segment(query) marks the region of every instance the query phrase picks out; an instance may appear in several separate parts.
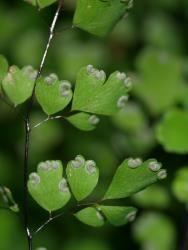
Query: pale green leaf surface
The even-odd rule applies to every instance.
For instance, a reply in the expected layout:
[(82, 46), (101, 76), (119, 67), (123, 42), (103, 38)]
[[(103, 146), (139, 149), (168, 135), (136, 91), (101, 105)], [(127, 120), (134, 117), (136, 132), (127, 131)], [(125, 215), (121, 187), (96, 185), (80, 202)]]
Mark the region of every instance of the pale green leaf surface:
[(134, 220), (136, 215), (137, 209), (133, 207), (129, 207), (115, 206), (103, 206), (101, 205), (97, 207), (102, 211), (106, 218), (109, 222), (110, 223), (115, 226), (119, 226), (124, 225)]
[(117, 135), (116, 134), (115, 141), (118, 146), (119, 145), (121, 151), (126, 153), (127, 155), (138, 156), (143, 156), (152, 150), (156, 143), (156, 140), (152, 129), (148, 127), (145, 128), (136, 133), (128, 134), (127, 132), (123, 134), (121, 133)]
[(29, 191), (34, 200), (38, 203), (41, 207), (50, 212), (61, 208), (66, 205), (66, 204), (69, 200), (71, 196), (66, 180), (62, 177), (63, 173), (63, 167), (61, 161), (48, 161), (40, 163), (39, 164), (37, 169), (37, 173), (31, 173), (29, 177), (28, 186)]
[[(72, 94), (71, 85), (68, 81), (62, 81), (58, 80), (55, 75), (54, 79), (50, 76), (45, 78), (41, 78), (37, 83), (35, 92), (36, 94), (37, 99), (43, 110), (46, 114), (51, 115), (60, 111), (64, 109), (70, 102), (72, 98)], [(61, 87), (64, 86), (66, 87)]]
[(0, 55), (0, 85), (1, 83), (1, 82), (5, 76), (8, 70), (8, 63), (6, 59), (3, 55)]
[(174, 194), (179, 201), (186, 203), (187, 207), (188, 205), (188, 167), (184, 167), (180, 169), (176, 172), (176, 174), (174, 180), (172, 184), (172, 189)]
[[(144, 162), (143, 162), (139, 159), (130, 159), (123, 161), (123, 162), (118, 168), (106, 193), (103, 199), (105, 200), (108, 199), (112, 199), (125, 198), (139, 191), (156, 182), (157, 182), (158, 179), (162, 179), (166, 177), (166, 170), (160, 170), (161, 164), (159, 163), (154, 159), (150, 159)], [(153, 166), (157, 168), (157, 169), (153, 171), (150, 167), (154, 167)]]
[(100, 227), (104, 225), (104, 218), (102, 214), (97, 209), (93, 207), (89, 207), (85, 208), (74, 214), (76, 218), (85, 224), (89, 225), (90, 226), (96, 227)]
[(99, 171), (94, 161), (89, 160), (87, 161), (81, 156), (77, 156), (74, 160), (69, 162), (66, 169), (67, 179), (70, 186), (73, 194), (78, 201), (82, 200), (88, 196), (93, 191), (96, 186), (98, 182), (99, 175)]
[(16, 105), (20, 104), (24, 102), (32, 95), (33, 87), (34, 87), (35, 75), (36, 71), (33, 70), (33, 71), (28, 74), (24, 70), (20, 70), (17, 66), (11, 66), (9, 69), (9, 71), (3, 80), (2, 85), (4, 90), (6, 94), (10, 100), (12, 102)]
[(180, 109), (173, 109), (165, 113), (163, 118), (159, 123), (156, 130), (156, 134), (158, 141), (162, 144), (166, 151), (171, 152), (179, 153), (183, 153), (183, 154), (188, 152), (188, 112)]
[[(126, 106), (126, 102), (128, 97), (127, 93), (128, 93), (130, 89), (126, 87), (123, 80), (119, 80), (117, 76), (119, 73), (117, 71), (111, 74), (105, 83), (105, 73), (97, 70), (93, 68), (94, 72), (89, 72), (88, 67), (82, 67), (78, 73), (77, 77), (72, 106), (72, 110), (78, 110), (86, 112), (104, 115), (112, 115), (119, 111), (122, 107)], [(122, 102), (119, 101), (121, 97), (126, 98)], [(96, 77), (96, 74), (99, 74), (99, 77)]]
[(73, 125), (77, 128), (84, 131), (91, 131), (95, 129), (98, 122), (99, 122), (99, 118), (97, 116), (88, 114), (87, 113), (79, 112), (81, 113), (77, 113), (68, 117), (66, 117), (66, 121), (67, 120)]
[(120, 19), (124, 16), (126, 12), (130, 7), (130, 5), (131, 1), (122, 2), (119, 0), (109, 0), (105, 1), (97, 0), (78, 0), (76, 10), (74, 16), (73, 24), (77, 27), (78, 27), (88, 32), (98, 36), (104, 36), (110, 32), (111, 30)]

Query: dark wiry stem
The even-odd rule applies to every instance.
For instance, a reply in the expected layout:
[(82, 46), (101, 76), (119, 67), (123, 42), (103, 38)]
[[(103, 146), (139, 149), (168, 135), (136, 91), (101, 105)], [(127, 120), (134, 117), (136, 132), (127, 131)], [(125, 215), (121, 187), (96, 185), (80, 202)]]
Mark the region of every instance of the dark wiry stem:
[(28, 227), (28, 212), (29, 214), (28, 207), (28, 192), (27, 187), (28, 169), (28, 163), (29, 149), (30, 133), (29, 120), (27, 117), (27, 120), (25, 122), (25, 141), (24, 164), (24, 224), (27, 235), (28, 240), (29, 250), (32, 250), (32, 239), (29, 228)]
[(27, 184), (29, 169), (29, 163), (28, 165), (29, 157), (30, 136), (31, 129), (30, 131), (30, 116), (33, 104), (34, 99), (34, 95), (37, 81), (39, 78), (42, 72), (45, 62), (51, 43), (54, 37), (54, 32), (57, 21), (58, 18), (62, 7), (63, 1), (61, 0), (59, 3), (57, 10), (54, 17), (50, 28), (50, 32), (48, 41), (43, 55), (35, 81), (33, 90), (31, 98), (30, 98), (26, 116), (25, 123), (25, 141), (24, 152), (25, 150), (24, 157), (24, 222), (25, 230), (27, 235), (28, 243), (28, 249), (30, 250), (34, 249), (32, 247), (32, 235), (29, 228), (28, 217), (29, 219), (29, 214), (28, 193)]

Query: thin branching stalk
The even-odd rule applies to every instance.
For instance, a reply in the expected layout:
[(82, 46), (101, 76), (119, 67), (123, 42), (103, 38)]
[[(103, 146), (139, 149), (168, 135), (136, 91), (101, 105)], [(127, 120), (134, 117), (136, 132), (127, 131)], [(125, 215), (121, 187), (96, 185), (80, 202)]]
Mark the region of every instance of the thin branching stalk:
[(49, 213), (49, 217), (37, 230), (33, 233), (33, 237), (34, 236), (37, 234), (46, 226), (51, 222), (60, 217), (64, 214), (63, 212), (58, 214), (54, 216), (51, 215), (53, 214)]
[[(61, 212), (53, 216), (51, 215), (53, 214), (49, 213), (49, 216), (47, 220), (32, 233), (32, 237), (33, 237), (37, 234), (43, 229), (50, 223), (63, 215), (65, 215), (65, 212)], [(87, 207), (91, 205), (94, 206), (95, 206), (100, 202), (91, 202), (87, 203), (83, 203), (78, 204), (78, 203), (72, 207), (68, 213), (66, 213), (66, 215), (70, 215), (74, 214), (77, 210), (77, 208), (82, 207)]]
[(58, 6), (57, 10), (55, 13), (52, 23), (50, 27), (50, 31), (48, 41), (44, 52), (42, 58), (39, 68), (38, 73), (36, 77), (33, 90), (32, 95), (29, 101), (26, 117), (25, 122), (25, 134), (24, 155), (24, 224), (27, 237), (28, 241), (28, 249), (31, 250), (33, 249), (32, 242), (32, 235), (29, 228), (29, 222), (28, 224), (29, 216), (28, 191), (27, 184), (27, 183), (29, 171), (29, 157), (30, 137), (31, 130), (30, 127), (30, 118), (31, 112), (33, 105), (35, 90), (37, 81), (41, 75), (46, 59), (52, 41), (54, 37), (54, 33), (57, 21), (62, 8), (63, 2), (64, 1), (60, 0)]
[(63, 118), (63, 116), (48, 116), (48, 117), (35, 125), (30, 129), (34, 129), (49, 121), (50, 120), (55, 120)]

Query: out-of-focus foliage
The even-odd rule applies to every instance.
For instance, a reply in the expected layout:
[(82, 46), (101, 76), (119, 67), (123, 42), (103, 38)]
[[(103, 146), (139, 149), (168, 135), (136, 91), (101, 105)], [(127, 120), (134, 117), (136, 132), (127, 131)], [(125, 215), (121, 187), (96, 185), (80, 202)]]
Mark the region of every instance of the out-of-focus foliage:
[(176, 249), (175, 245), (176, 241), (176, 234), (174, 226), (170, 220), (169, 219), (169, 218), (159, 213), (149, 212), (151, 213), (146, 213), (141, 215), (139, 219), (135, 222), (133, 229), (133, 233), (135, 238), (141, 245), (143, 250), (151, 249), (158, 250), (171, 250)]
[(157, 185), (153, 185), (142, 191), (138, 193), (133, 196), (133, 201), (134, 199), (135, 203), (142, 207), (147, 208), (147, 207), (152, 208), (168, 208), (168, 207), (170, 203), (170, 198), (169, 194), (165, 188), (161, 186), (156, 184)]
[(182, 84), (181, 64), (178, 57), (171, 54), (165, 51), (160, 51), (152, 49), (147, 49), (142, 51), (138, 58), (137, 57), (136, 64), (140, 74), (137, 79), (137, 83), (134, 88), (135, 95), (141, 99), (146, 106), (150, 111), (151, 113), (156, 115), (161, 113), (174, 104), (179, 100), (181, 92)]
[(187, 207), (188, 203), (187, 191), (188, 189), (188, 168), (186, 167), (180, 169), (176, 172), (174, 180), (172, 184), (172, 186), (173, 192), (176, 197), (179, 201), (184, 202), (186, 205)]
[(2, 202), (2, 206), (4, 209), (8, 208), (12, 211), (15, 212), (19, 212), (19, 208), (14, 199), (11, 190), (6, 187), (0, 187), (0, 199)]
[(1, 67), (0, 74), (0, 83), (2, 81), (6, 74), (8, 70), (8, 63), (6, 59), (3, 55), (0, 55), (0, 69)]
[(157, 13), (157, 12), (150, 16), (145, 20), (144, 27), (144, 37), (146, 44), (154, 46), (155, 48), (159, 48), (163, 50), (164, 51), (169, 51), (173, 53), (176, 52), (181, 52), (183, 48), (182, 47), (182, 35), (179, 29), (179, 25), (169, 16), (162, 12)]
[(54, 62), (57, 66), (60, 77), (64, 79), (69, 79), (75, 83), (75, 79), (78, 72), (81, 68), (92, 63), (94, 65), (99, 68), (104, 67), (104, 63), (106, 65), (109, 56), (104, 43), (100, 43), (99, 41), (90, 39), (84, 39), (84, 43), (80, 38), (78, 30), (73, 30), (69, 29), (64, 32), (60, 33), (56, 38), (56, 45), (54, 48)]
[(74, 239), (67, 243), (64, 248), (66, 250), (89, 250), (87, 249), (94, 250), (109, 250), (111, 249), (108, 244), (108, 242), (105, 242), (98, 239), (96, 239), (92, 237), (88, 237), (87, 239)]
[(127, 103), (126, 107), (122, 109), (115, 115), (114, 114), (113, 120), (115, 125), (122, 130), (127, 134), (132, 134), (134, 135), (147, 128), (148, 123), (147, 118), (144, 113), (142, 109), (137, 105), (134, 103), (128, 102), (130, 103)]
[[(187, 167), (180, 168), (187, 165), (187, 135), (186, 118), (188, 103), (188, 40), (186, 34), (188, 22), (188, 0), (152, 0), (135, 1), (134, 5), (129, 14), (114, 26), (112, 31), (106, 38), (99, 38), (72, 25), (77, 0), (64, 0), (64, 9), (60, 16), (53, 43), (45, 64), (43, 75), (48, 76), (54, 73), (58, 75), (59, 79), (65, 79), (71, 82), (73, 91), (79, 70), (87, 65), (92, 64), (95, 68), (104, 69), (107, 75), (117, 70), (124, 72), (133, 78), (133, 89), (130, 93), (130, 98), (123, 109), (111, 118), (101, 117), (99, 122), (93, 131), (89, 131), (92, 127), (87, 123), (91, 113), (67, 113), (71, 103), (64, 109), (63, 116), (67, 119), (50, 120), (39, 126), (35, 126), (47, 118), (35, 100), (31, 118), (32, 126), (30, 156), (30, 172), (36, 171), (37, 164), (48, 159), (60, 159), (64, 166), (78, 154), (82, 154), (88, 159), (94, 159), (100, 172), (99, 183), (88, 202), (96, 201), (103, 197), (118, 166), (127, 157), (156, 158), (168, 169), (169, 177), (167, 181), (154, 185), (139, 193), (131, 199), (114, 202), (113, 206), (131, 206), (136, 207), (140, 210), (147, 210), (136, 219), (133, 232), (130, 229), (130, 224), (121, 227), (115, 228), (106, 223), (104, 227), (98, 228), (90, 228), (67, 214), (52, 223), (34, 239), (34, 249), (45, 247), (49, 250), (122, 250), (143, 249), (168, 250), (177, 249), (181, 246), (188, 248), (186, 243), (187, 195)], [(0, 4), (0, 54), (4, 55), (10, 65), (17, 65), (20, 69), (27, 65), (32, 65), (37, 69), (46, 44), (50, 23), (58, 3), (42, 2), (49, 7), (41, 10), (21, 0), (8, 1), (2, 0)], [(16, 113), (0, 101), (0, 186), (9, 187), (21, 210), (23, 205), (23, 148), (24, 136), (22, 123)], [(7, 250), (13, 249), (17, 250), (26, 249), (26, 241), (19, 214), (10, 213), (10, 210), (0, 209), (0, 249)], [(47, 219), (46, 213), (30, 198), (29, 203), (31, 214), (30, 222), (33, 232)], [(6, 62), (0, 56), (0, 72), (7, 72)], [(18, 105), (17, 110), (24, 113), (24, 106)], [(110, 1), (100, 3), (106, 6), (110, 5)], [(67, 209), (74, 204), (71, 199)], [(4, 77), (4, 73), (0, 76), (0, 80)], [(105, 202), (105, 206), (113, 205)], [(89, 132), (79, 131), (80, 128)], [(167, 118), (170, 113), (171, 119)], [(171, 196), (172, 191), (175, 197)]]
[[(7, 210), (1, 210), (0, 213), (0, 222), (1, 220), (0, 226), (0, 230), (1, 240), (0, 245), (1, 249), (8, 249), (6, 250), (13, 248), (17, 250), (26, 248), (26, 242), (24, 239), (24, 232), (20, 223), (19, 219), (16, 214), (12, 213), (11, 213)], [(19, 242), (18, 240), (19, 237)], [(15, 243), (16, 241), (16, 245)]]
[(168, 111), (170, 112), (166, 112), (162, 122), (160, 122), (157, 128), (157, 137), (159, 142), (163, 145), (166, 150), (166, 151), (180, 153), (187, 153), (188, 151), (188, 139), (187, 141), (188, 135), (188, 112), (179, 109), (176, 109), (172, 110)]

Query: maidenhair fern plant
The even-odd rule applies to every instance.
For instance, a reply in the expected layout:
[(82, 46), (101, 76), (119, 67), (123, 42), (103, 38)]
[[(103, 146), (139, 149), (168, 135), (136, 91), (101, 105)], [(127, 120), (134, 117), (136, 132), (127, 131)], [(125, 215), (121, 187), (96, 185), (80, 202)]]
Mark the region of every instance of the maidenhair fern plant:
[[(67, 166), (63, 166), (61, 160), (47, 160), (38, 164), (36, 172), (30, 173), (28, 161), (29, 157), (30, 137), (34, 129), (49, 120), (58, 119), (65, 119), (80, 130), (89, 131), (95, 129), (100, 120), (99, 115), (111, 116), (116, 114), (120, 109), (126, 109), (129, 93), (132, 87), (132, 81), (126, 74), (118, 71), (114, 72), (107, 77), (105, 71), (96, 69), (93, 65), (88, 65), (80, 69), (77, 75), (75, 86), (67, 80), (62, 80), (54, 73), (47, 76), (42, 75), (42, 73), (49, 49), (53, 38), (57, 20), (61, 17), (64, 1), (60, 0), (51, 25), (49, 37), (38, 71), (31, 66), (26, 66), (22, 68), (15, 66), (9, 66), (7, 61), (4, 56), (0, 55), (0, 64), (1, 100), (14, 109), (25, 123), (25, 145), (24, 150), (25, 154), (23, 174), (24, 178), (24, 208), (23, 208), (25, 231), (28, 239), (28, 249), (33, 250), (33, 238), (38, 233), (51, 221), (64, 214), (63, 209), (72, 197), (76, 201), (73, 215), (80, 221), (90, 226), (96, 227), (100, 227), (107, 223), (117, 226), (123, 225), (134, 220), (137, 210), (135, 207), (123, 205), (113, 205), (115, 200), (129, 197), (148, 186), (166, 177), (167, 173), (165, 169), (161, 169), (162, 165), (155, 159), (151, 159), (143, 161), (139, 158), (134, 158), (125, 159), (117, 169), (105, 194), (97, 201), (87, 201), (88, 196), (91, 194), (97, 185), (99, 178), (100, 166), (92, 159), (85, 159), (83, 155), (78, 155), (67, 163)], [(98, 36), (106, 36), (121, 17), (125, 15), (132, 5), (132, 0), (77, 0), (77, 4), (73, 20), (73, 26), (84, 30)], [(28, 193), (45, 210), (49, 212), (49, 217), (46, 222), (35, 231), (31, 231), (29, 223), (29, 212)], [(32, 109), (35, 98), (46, 115), (46, 119), (31, 127), (31, 117)], [(19, 209), (12, 196), (10, 190), (5, 187), (0, 187), (0, 193), (6, 205), (13, 211), (18, 211)], [(40, 8), (43, 8), (57, 1), (55, 0), (26, 0), (31, 4)], [(26, 108), (25, 114), (21, 112), (19, 108), (22, 103)], [(60, 212), (53, 214), (57, 210), (61, 210)], [(66, 108), (66, 112), (62, 111)], [(108, 199), (108, 206), (106, 202)]]

